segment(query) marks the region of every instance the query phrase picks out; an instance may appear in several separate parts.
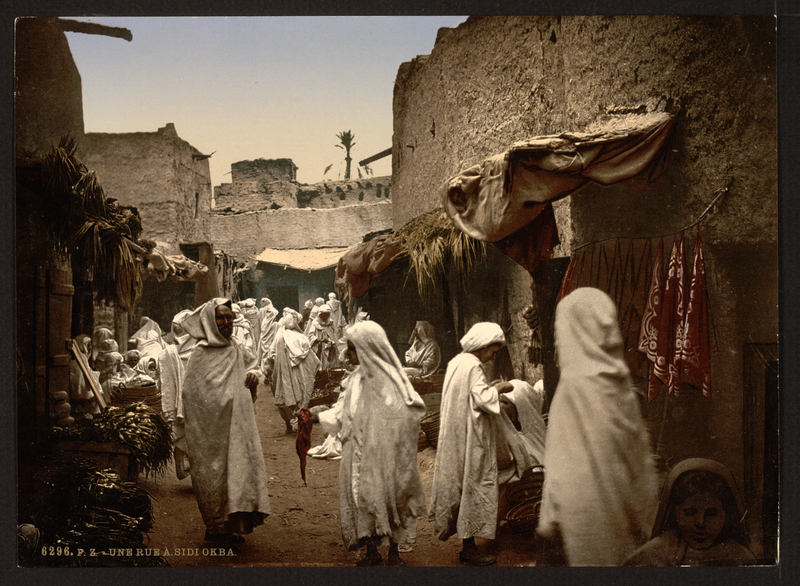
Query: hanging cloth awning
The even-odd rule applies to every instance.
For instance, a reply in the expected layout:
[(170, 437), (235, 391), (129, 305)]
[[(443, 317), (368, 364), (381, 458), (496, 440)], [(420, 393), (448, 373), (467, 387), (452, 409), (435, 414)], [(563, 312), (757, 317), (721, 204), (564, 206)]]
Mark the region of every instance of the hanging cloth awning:
[(347, 304), (349, 315), (353, 315), (353, 307), (355, 298), (360, 297), (366, 293), (373, 278), (381, 274), (387, 270), (400, 249), (390, 233), (372, 239), (352, 247), (338, 261), (335, 278), (335, 289), (340, 298)]
[(168, 278), (174, 282), (187, 281), (204, 281), (209, 270), (206, 265), (192, 260), (182, 255), (166, 255), (155, 249), (144, 254), (145, 262), (141, 267), (143, 281), (154, 276), (158, 282), (163, 282)]
[(267, 248), (258, 255), (253, 258), (257, 261), (305, 271), (313, 271), (336, 266), (340, 258), (349, 248), (343, 247), (335, 248), (301, 249), (277, 249)]
[(551, 202), (566, 197), (591, 181), (605, 186), (633, 179), (648, 184), (656, 179), (667, 169), (672, 133), (677, 113), (675, 108), (672, 113), (664, 112), (619, 116), (585, 133), (553, 135), (533, 138), (516, 143), (507, 150), (463, 171), (445, 183), (442, 192), (443, 207), (456, 227), (476, 239), (493, 243), (530, 272), (547, 257), (558, 242)]

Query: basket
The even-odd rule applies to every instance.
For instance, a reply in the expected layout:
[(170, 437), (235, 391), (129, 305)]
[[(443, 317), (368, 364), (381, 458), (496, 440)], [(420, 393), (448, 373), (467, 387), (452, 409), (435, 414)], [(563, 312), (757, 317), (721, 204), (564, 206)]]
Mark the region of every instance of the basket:
[(443, 371), (437, 371), (437, 372), (426, 377), (410, 377), (410, 381), (415, 391), (420, 395), (424, 395), (432, 393), (441, 393), (443, 388), (444, 379), (445, 375)]
[(435, 411), (423, 417), (420, 423), (420, 427), (432, 447), (437, 448), (440, 422), (440, 411)]
[(338, 398), (337, 389), (339, 389), (341, 381), (346, 373), (346, 369), (329, 369), (316, 372), (312, 395), (309, 401), (308, 408), (323, 405), (330, 405), (336, 402)]
[(510, 528), (517, 534), (526, 539), (533, 539), (538, 525), (541, 505), (541, 499), (523, 502), (513, 507), (506, 516), (506, 520)]
[(137, 387), (127, 387), (121, 386), (113, 388), (111, 394), (111, 405), (116, 406), (126, 406), (141, 402), (152, 408), (158, 413), (162, 413), (162, 396), (155, 383), (147, 386)]
[(506, 490), (506, 498), (510, 506), (514, 507), (532, 500), (541, 500), (542, 496), (542, 490), (544, 479), (544, 472), (542, 468), (536, 468), (525, 473), (521, 480), (508, 484)]

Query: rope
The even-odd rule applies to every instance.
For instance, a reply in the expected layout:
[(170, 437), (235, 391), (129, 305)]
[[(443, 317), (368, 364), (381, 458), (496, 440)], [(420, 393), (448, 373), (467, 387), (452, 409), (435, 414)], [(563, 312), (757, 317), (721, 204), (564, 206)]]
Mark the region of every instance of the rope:
[[(696, 221), (675, 232), (660, 235), (660, 236), (643, 237), (639, 239), (648, 239), (657, 238), (674, 235), (687, 231), (701, 223), (709, 212), (720, 199), (724, 195), (730, 191), (732, 180), (729, 180), (728, 185), (720, 189), (715, 192), (715, 197), (699, 217)], [(572, 249), (573, 253), (578, 250), (596, 244), (613, 240), (619, 238), (618, 235), (600, 240), (593, 241), (577, 246)]]

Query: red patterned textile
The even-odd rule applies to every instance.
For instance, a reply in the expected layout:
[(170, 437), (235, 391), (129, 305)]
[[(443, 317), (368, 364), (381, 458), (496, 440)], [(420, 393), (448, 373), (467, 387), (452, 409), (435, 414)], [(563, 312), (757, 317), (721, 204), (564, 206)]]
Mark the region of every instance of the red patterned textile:
[(680, 248), (678, 245), (677, 236), (674, 240), (669, 262), (663, 297), (661, 316), (658, 331), (658, 338), (654, 368), (655, 376), (663, 383), (667, 384), (670, 394), (674, 391), (676, 383), (674, 358), (676, 354), (676, 339), (683, 326), (683, 267), (683, 236), (682, 234)]
[(575, 254), (568, 267), (559, 292), (558, 300), (579, 287), (592, 287), (602, 290), (612, 298), (618, 308), (618, 319), (625, 346), (625, 358), (635, 378), (647, 379), (649, 361), (639, 350), (640, 327), (647, 303), (652, 262), (652, 247), (650, 239), (628, 239), (622, 238), (597, 243), (584, 247)]
[(663, 239), (660, 238), (646, 307), (641, 323), (638, 351), (645, 353), (647, 358), (652, 364), (650, 371), (648, 387), (648, 400), (652, 400), (658, 393), (662, 384), (656, 375), (655, 368), (657, 357), (659, 333), (664, 297), (664, 291), (662, 279), (663, 267)]
[(682, 382), (687, 382), (701, 391), (707, 400), (712, 401), (710, 373), (710, 357), (712, 353), (713, 337), (713, 332), (706, 285), (703, 249), (701, 235), (698, 228), (693, 265), (693, 269), (680, 354), (677, 364), (678, 374)]

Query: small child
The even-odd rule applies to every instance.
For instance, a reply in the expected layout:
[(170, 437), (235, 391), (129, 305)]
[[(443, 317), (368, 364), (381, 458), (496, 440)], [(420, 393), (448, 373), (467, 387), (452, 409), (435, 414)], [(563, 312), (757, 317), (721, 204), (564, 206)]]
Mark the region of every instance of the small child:
[(743, 507), (733, 476), (725, 466), (713, 460), (695, 458), (682, 461), (670, 472), (662, 490), (660, 507), (650, 540), (625, 561), (626, 566), (734, 566), (754, 564), (756, 559), (748, 547), (747, 533), (743, 521)]

